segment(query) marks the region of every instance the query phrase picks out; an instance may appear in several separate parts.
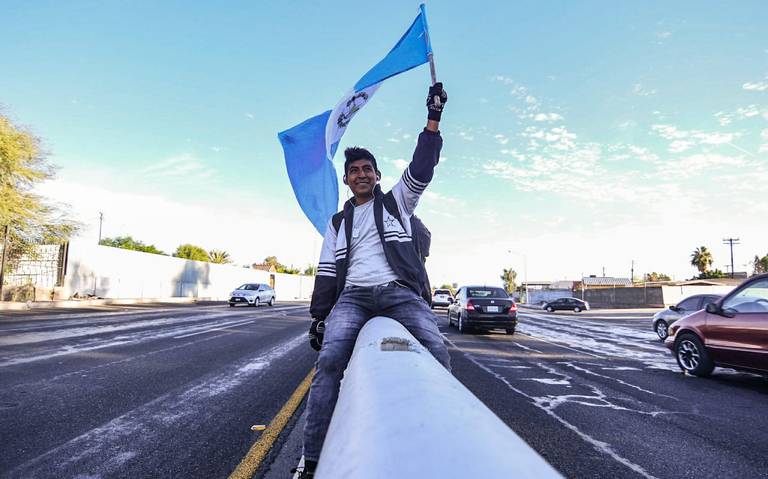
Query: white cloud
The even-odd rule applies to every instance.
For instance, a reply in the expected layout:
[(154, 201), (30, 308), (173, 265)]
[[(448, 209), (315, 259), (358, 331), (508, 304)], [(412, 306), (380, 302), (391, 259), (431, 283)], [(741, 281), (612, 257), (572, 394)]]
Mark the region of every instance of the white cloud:
[(505, 145), (509, 142), (509, 138), (506, 137), (502, 134), (496, 134), (494, 137), (499, 144)]
[[(87, 179), (78, 178), (71, 180), (58, 179), (44, 183), (38, 191), (45, 196), (71, 205), (70, 212), (85, 225), (79, 238), (96, 238), (98, 229), (98, 211), (104, 211), (103, 237), (129, 235), (171, 254), (179, 244), (189, 242), (207, 249), (219, 248), (229, 252), (236, 264), (249, 264), (260, 260), (269, 255), (275, 255), (284, 263), (304, 266), (315, 262), (317, 252), (313, 250), (313, 238), (317, 237), (314, 247), (318, 252), (321, 243), (318, 235), (297, 207), (268, 202), (268, 198), (260, 198), (252, 192), (242, 197), (230, 191), (218, 197), (201, 196), (199, 201), (179, 201), (162, 194), (137, 193), (122, 189), (123, 186), (130, 189), (132, 185), (120, 185), (120, 180), (108, 175), (111, 184), (95, 185)], [(270, 204), (269, 213), (259, 217), (259, 221), (252, 221), (252, 209), (233, 206), (246, 204)], [(201, 225), (217, 225), (214, 227), (201, 227)], [(279, 234), (265, 234), (265, 232), (279, 232)]]
[(688, 137), (688, 132), (680, 130), (675, 126), (671, 125), (658, 124), (651, 126), (652, 131), (656, 132), (660, 137), (671, 140)]
[(181, 178), (208, 178), (215, 174), (215, 171), (211, 169), (205, 164), (189, 154), (183, 154), (170, 157), (166, 159), (142, 169), (141, 172), (148, 177)]
[(388, 138), (386, 141), (394, 143), (399, 143), (400, 141), (400, 139), (396, 138)]
[(768, 91), (768, 82), (764, 81), (762, 82), (747, 82), (742, 85), (742, 89), (749, 91), (757, 91), (759, 92)]
[(562, 116), (556, 113), (539, 113), (534, 115), (533, 120), (539, 122), (549, 122), (563, 120)]
[(392, 163), (397, 169), (402, 171), (403, 170), (408, 166), (409, 162), (404, 159), (400, 158), (401, 159), (396, 159), (392, 161)]
[(635, 95), (642, 96), (649, 96), (654, 95), (658, 91), (654, 89), (645, 89), (641, 83), (637, 83), (633, 85), (632, 91)]
[(245, 116), (250, 119), (255, 119), (255, 115), (253, 113), (247, 112), (246, 111)]
[(708, 133), (700, 132), (696, 132), (691, 135), (698, 140), (702, 144), (715, 145), (724, 144), (728, 144), (741, 135), (737, 133), (728, 133), (714, 132)]
[(682, 140), (674, 140), (669, 146), (668, 151), (674, 153), (679, 153), (684, 152), (688, 150), (696, 144), (692, 141)]
[(746, 166), (746, 160), (740, 157), (733, 157), (725, 155), (713, 153), (698, 153), (674, 160), (667, 161), (660, 166), (660, 171), (665, 174), (675, 178), (690, 178), (699, 174), (704, 173), (710, 175), (716, 170), (738, 168)]

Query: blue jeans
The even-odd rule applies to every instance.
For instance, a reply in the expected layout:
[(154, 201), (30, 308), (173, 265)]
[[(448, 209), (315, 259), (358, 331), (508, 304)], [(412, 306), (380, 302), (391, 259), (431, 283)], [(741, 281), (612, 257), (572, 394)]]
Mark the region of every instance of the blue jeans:
[(426, 302), (409, 288), (391, 283), (387, 285), (368, 287), (353, 286), (345, 288), (325, 322), (325, 329), (322, 347), (315, 365), (316, 370), (308, 397), (306, 422), (304, 432), (304, 459), (318, 461), (327, 430), (337, 401), (341, 379), (351, 356), (358, 333), (368, 320), (376, 316), (385, 316), (400, 322), (445, 367), (450, 370), (449, 354), (437, 326), (437, 317)]

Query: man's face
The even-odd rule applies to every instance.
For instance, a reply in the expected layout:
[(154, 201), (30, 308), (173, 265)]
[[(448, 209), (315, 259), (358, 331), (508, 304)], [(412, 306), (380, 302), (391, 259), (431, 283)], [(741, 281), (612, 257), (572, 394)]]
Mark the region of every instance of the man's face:
[(347, 174), (347, 182), (353, 194), (356, 198), (368, 198), (372, 196), (374, 188), (377, 183), (377, 176), (372, 162), (367, 159), (361, 159), (350, 162)]

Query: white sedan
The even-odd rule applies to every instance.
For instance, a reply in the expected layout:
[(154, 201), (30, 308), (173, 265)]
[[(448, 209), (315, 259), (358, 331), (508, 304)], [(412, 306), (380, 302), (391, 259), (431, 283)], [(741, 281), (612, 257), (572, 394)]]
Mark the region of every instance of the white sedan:
[(237, 304), (245, 304), (251, 306), (258, 306), (261, 304), (267, 304), (273, 307), (275, 300), (275, 291), (268, 284), (248, 283), (240, 286), (230, 294), (229, 306), (233, 307)]

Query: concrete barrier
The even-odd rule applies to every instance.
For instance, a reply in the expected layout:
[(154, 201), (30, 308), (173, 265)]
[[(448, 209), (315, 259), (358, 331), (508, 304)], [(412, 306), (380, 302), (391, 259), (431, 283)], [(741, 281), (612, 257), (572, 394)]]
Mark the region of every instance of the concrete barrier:
[(370, 320), (359, 334), (352, 358), (345, 373), (339, 397), (321, 455), (316, 475), (317, 479), (420, 478), (557, 478), (562, 477), (555, 470), (465, 387), (438, 363), (428, 351), (400, 324), (389, 318), (377, 317)]

